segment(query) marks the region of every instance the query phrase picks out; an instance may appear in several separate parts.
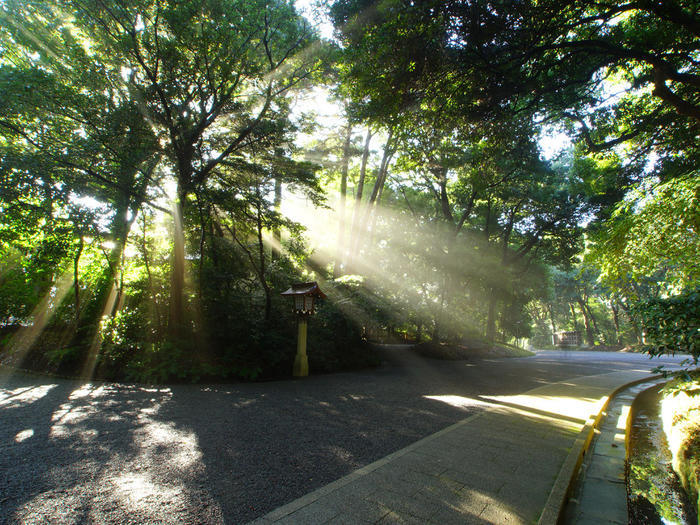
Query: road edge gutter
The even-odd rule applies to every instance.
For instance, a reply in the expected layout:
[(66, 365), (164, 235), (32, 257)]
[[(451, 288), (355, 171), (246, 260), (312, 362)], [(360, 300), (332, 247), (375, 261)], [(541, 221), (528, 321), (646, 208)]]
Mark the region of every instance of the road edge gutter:
[(595, 417), (589, 417), (576, 439), (560, 470), (538, 521), (538, 525), (559, 525), (563, 517), (563, 512), (569, 497), (574, 487), (581, 466), (595, 434), (596, 430), (599, 426), (612, 399), (622, 391), (638, 384), (665, 377), (662, 373), (648, 377), (636, 380), (618, 387), (607, 396), (603, 396), (601, 407)]

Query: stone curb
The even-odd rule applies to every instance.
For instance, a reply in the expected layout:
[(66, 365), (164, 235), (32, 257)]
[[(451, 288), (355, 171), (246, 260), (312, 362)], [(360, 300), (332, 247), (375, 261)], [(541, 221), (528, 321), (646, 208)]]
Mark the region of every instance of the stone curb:
[(612, 399), (622, 391), (632, 386), (664, 377), (662, 373), (630, 382), (618, 387), (610, 394), (602, 399), (602, 404), (596, 416), (589, 418), (583, 428), (579, 433), (572, 447), (559, 472), (541, 515), (537, 525), (556, 525), (561, 523), (568, 498), (574, 486), (585, 455), (588, 451), (596, 430), (600, 423)]

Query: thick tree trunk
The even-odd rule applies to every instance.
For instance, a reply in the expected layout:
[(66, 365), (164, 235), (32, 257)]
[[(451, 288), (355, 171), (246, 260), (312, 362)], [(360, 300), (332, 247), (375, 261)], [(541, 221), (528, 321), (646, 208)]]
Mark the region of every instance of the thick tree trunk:
[(182, 222), (184, 204), (186, 197), (185, 193), (179, 192), (179, 197), (173, 207), (173, 244), (171, 278), (170, 304), (168, 330), (171, 338), (176, 341), (183, 337), (185, 321), (184, 310), (185, 272), (185, 242)]

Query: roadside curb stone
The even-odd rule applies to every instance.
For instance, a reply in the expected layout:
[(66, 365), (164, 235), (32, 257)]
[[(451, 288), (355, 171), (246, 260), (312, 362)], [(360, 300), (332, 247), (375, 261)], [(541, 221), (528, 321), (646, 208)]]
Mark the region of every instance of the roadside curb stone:
[(572, 482), (574, 486), (568, 507), (563, 509), (561, 513), (566, 523), (610, 523), (624, 525), (628, 523), (627, 500), (625, 477), (626, 443), (629, 431), (629, 410), (635, 398), (645, 389), (662, 384), (668, 380), (662, 376), (653, 376), (644, 381), (633, 382), (617, 390), (604, 410), (602, 419), (579, 472), (576, 472)]

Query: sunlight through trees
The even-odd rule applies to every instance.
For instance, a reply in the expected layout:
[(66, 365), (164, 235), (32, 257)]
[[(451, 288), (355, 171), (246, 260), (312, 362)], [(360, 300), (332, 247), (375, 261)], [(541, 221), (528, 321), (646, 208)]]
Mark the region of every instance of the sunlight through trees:
[[(309, 361), (312, 372), (372, 365), (377, 360), (367, 340), (443, 343), (471, 348), (499, 345), (550, 347), (555, 331), (579, 331), (587, 347), (641, 345), (653, 322), (640, 305), (672, 306), (699, 287), (700, 203), (698, 180), (700, 103), (698, 16), (690, 2), (617, 4), (590, 1), (514, 3), (336, 0), (324, 13), (334, 25), (334, 38), (325, 38), (285, 0), (214, 0), (158, 1), (4, 0), (0, 10), (0, 363), (79, 376), (163, 382), (287, 376), (295, 355), (295, 317), (279, 294), (294, 282), (317, 280), (328, 295), (309, 333)], [(541, 135), (566, 132), (573, 144), (552, 159), (544, 158)], [(694, 331), (685, 350), (700, 349)], [(339, 109), (331, 119), (318, 114), (331, 106)]]

